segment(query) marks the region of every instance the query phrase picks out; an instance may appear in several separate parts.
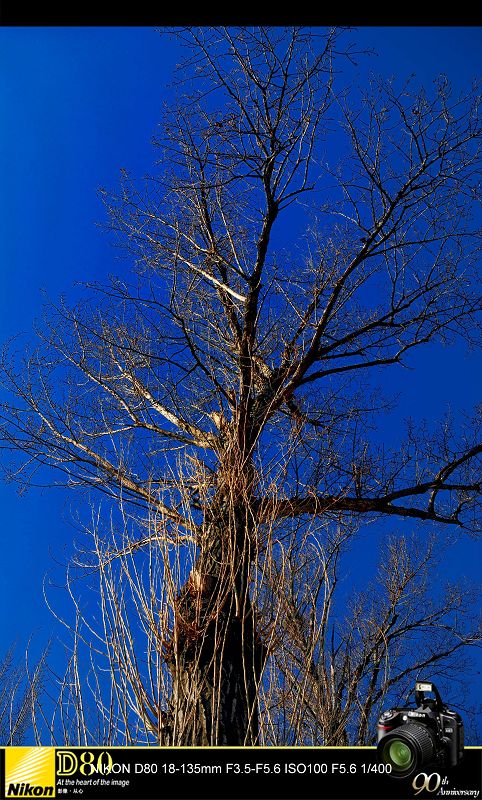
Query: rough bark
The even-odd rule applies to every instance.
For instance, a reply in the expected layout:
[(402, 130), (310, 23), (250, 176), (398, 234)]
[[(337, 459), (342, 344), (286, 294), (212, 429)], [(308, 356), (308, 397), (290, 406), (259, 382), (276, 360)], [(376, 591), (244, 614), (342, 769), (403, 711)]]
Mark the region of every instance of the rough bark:
[(163, 740), (172, 745), (246, 745), (258, 743), (258, 721), (257, 698), (264, 657), (264, 648), (257, 635), (255, 613), (249, 594), (250, 536), (241, 512), (236, 510), (228, 512), (221, 504), (208, 521), (199, 556), (188, 580), (178, 595), (173, 635), (167, 659), (172, 678), (172, 706), (175, 711), (164, 730)]

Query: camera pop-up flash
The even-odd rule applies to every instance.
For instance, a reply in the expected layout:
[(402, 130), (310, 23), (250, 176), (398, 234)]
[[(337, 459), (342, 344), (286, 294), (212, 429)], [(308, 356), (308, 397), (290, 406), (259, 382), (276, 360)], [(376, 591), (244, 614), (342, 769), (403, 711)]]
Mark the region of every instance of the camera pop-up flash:
[(427, 692), (433, 692), (433, 685), (432, 683), (422, 682), (416, 682), (416, 691)]

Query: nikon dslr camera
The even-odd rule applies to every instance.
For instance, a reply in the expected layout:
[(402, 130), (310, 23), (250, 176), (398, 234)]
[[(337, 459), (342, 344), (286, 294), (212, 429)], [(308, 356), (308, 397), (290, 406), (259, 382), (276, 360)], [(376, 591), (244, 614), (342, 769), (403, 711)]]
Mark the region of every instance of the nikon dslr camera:
[[(385, 711), (378, 720), (378, 757), (380, 762), (391, 765), (391, 776), (401, 778), (409, 778), (427, 765), (436, 765), (446, 768), (457, 766), (463, 755), (464, 731), (461, 717), (442, 703), (439, 692), (433, 683), (417, 682), (415, 686), (416, 708), (397, 708)], [(435, 699), (425, 697), (426, 692), (434, 693)]]

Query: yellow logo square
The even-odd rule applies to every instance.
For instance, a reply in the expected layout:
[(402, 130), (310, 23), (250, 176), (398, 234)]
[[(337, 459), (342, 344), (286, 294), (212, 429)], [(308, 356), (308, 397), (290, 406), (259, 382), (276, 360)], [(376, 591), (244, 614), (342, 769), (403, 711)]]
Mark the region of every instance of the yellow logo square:
[(5, 751), (5, 798), (18, 797), (55, 797), (55, 749), (48, 747), (7, 747)]

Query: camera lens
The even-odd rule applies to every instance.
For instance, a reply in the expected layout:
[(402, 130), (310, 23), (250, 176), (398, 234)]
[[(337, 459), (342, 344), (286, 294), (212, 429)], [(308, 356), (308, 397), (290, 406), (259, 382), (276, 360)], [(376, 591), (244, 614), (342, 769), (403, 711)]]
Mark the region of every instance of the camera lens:
[(395, 768), (403, 770), (407, 769), (411, 764), (414, 756), (409, 746), (399, 739), (396, 739), (389, 743), (388, 744), (388, 758), (389, 760)]
[(380, 741), (378, 747), (379, 757), (383, 763), (390, 764), (392, 768), (391, 776), (402, 778), (409, 777), (424, 765), (432, 761), (436, 752), (436, 745), (434, 734), (427, 727), (411, 723), (402, 726), (395, 731), (384, 736)]

